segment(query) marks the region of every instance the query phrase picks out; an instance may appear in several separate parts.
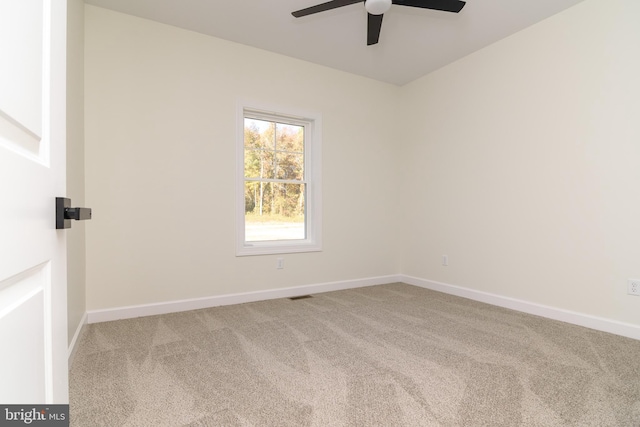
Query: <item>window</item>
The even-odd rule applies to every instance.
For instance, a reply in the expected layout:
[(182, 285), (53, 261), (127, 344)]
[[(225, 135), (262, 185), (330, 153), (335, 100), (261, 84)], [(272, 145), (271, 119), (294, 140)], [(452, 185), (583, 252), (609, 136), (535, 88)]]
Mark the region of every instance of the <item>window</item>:
[(278, 113), (241, 106), (239, 110), (238, 163), (237, 193), (238, 227), (237, 255), (251, 255), (317, 251), (321, 250), (320, 161), (320, 119), (319, 115)]

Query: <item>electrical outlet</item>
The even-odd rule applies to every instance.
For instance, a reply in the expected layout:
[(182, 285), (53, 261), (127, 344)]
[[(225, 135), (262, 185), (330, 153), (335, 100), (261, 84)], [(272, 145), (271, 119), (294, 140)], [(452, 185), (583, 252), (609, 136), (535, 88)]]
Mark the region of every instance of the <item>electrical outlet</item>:
[(442, 258), (442, 265), (444, 266), (448, 266), (448, 255), (443, 255)]
[(640, 296), (640, 280), (632, 279), (628, 279), (628, 294), (633, 295)]
[(277, 261), (277, 269), (284, 269), (284, 259), (282, 258), (278, 258)]

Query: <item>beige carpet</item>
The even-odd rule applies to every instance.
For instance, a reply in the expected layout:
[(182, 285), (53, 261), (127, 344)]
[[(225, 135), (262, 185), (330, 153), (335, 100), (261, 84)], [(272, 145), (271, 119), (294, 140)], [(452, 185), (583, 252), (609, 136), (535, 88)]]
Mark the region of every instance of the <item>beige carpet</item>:
[(89, 325), (79, 345), (70, 374), (71, 421), (73, 426), (469, 426), (640, 426), (640, 342), (398, 283), (322, 294), (299, 300), (282, 299)]

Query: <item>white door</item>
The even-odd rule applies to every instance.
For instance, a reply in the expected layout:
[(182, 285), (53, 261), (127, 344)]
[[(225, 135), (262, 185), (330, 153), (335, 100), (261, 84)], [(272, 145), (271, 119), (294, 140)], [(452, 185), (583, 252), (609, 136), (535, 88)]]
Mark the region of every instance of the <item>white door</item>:
[(65, 230), (55, 230), (55, 196), (65, 196), (66, 78), (66, 0), (0, 0), (0, 404), (68, 404), (67, 330), (66, 309), (66, 243)]

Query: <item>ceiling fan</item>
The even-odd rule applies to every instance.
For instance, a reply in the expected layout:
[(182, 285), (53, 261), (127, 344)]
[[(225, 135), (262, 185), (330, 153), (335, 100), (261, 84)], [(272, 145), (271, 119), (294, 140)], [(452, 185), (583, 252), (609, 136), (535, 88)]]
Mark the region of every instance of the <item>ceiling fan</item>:
[(341, 7), (357, 3), (364, 2), (368, 15), (367, 45), (372, 45), (378, 43), (382, 22), (383, 14), (388, 11), (392, 4), (458, 13), (465, 6), (466, 2), (461, 0), (333, 0), (328, 2), (292, 12), (292, 15), (297, 18)]

